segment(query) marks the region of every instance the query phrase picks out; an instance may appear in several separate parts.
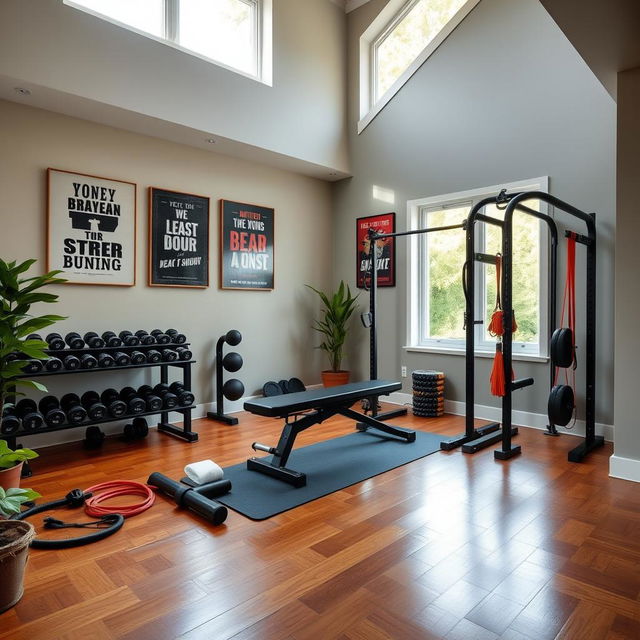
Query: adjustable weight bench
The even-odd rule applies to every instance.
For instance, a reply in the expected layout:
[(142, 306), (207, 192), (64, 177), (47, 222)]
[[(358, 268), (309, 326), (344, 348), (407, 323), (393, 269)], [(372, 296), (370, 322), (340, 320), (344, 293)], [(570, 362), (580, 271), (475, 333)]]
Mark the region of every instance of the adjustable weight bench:
[[(264, 451), (273, 455), (271, 459), (254, 457), (247, 460), (247, 469), (260, 472), (288, 483), (296, 487), (306, 486), (306, 474), (285, 467), (292, 450), (295, 439), (299, 433), (337, 414), (342, 415), (356, 421), (358, 430), (364, 431), (370, 428), (395, 436), (407, 442), (414, 442), (416, 438), (415, 432), (386, 424), (370, 416), (355, 411), (350, 408), (356, 402), (369, 398), (373, 401), (379, 396), (388, 394), (401, 388), (401, 383), (382, 380), (371, 380), (344, 385), (262, 398), (245, 402), (244, 409), (259, 416), (285, 418), (285, 424), (276, 448), (254, 442), (252, 448), (257, 451)], [(290, 417), (310, 409), (314, 411), (289, 422)]]

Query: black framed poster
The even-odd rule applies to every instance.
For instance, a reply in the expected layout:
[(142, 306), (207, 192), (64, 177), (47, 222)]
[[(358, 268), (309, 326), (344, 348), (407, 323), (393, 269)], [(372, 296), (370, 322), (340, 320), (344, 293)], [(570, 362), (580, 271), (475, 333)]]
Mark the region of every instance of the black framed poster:
[[(357, 288), (363, 288), (369, 275), (371, 254), (370, 249), (369, 231), (373, 229), (377, 234), (391, 234), (395, 232), (395, 212), (357, 218), (356, 223), (356, 253), (357, 257), (356, 272)], [(380, 238), (376, 240), (375, 253), (377, 270), (377, 287), (395, 287), (395, 247), (394, 238)]]
[(221, 200), (220, 207), (221, 252), (220, 285), (221, 289), (270, 290), (274, 289), (274, 209), (250, 204)]
[(209, 197), (149, 187), (149, 286), (189, 287), (204, 288), (209, 287)]
[(136, 183), (50, 168), (47, 171), (47, 270), (60, 270), (67, 283), (130, 286), (135, 285), (136, 243)]

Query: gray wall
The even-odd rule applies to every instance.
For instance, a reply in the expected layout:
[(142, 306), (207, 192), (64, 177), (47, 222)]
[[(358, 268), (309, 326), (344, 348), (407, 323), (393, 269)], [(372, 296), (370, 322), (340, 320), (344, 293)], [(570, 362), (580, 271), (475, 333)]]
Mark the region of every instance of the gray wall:
[[(355, 240), (355, 218), (396, 209), (399, 230), (406, 227), (406, 200), (548, 175), (552, 193), (584, 210), (598, 212), (599, 251), (598, 260), (598, 353), (597, 421), (608, 423), (613, 421), (613, 241), (615, 218), (615, 103), (537, 0), (483, 0), (360, 135), (355, 134), (358, 114), (358, 38), (385, 4), (384, 0), (374, 0), (348, 15), (349, 135), (353, 177), (337, 184), (334, 193), (336, 276), (354, 282)], [(410, 369), (441, 368), (448, 376), (447, 398), (462, 401), (464, 386), (464, 357), (403, 352), (406, 336), (406, 246), (401, 239), (398, 243), (398, 286), (380, 291), (380, 377), (398, 378), (402, 363)], [(549, 382), (546, 365), (516, 362), (516, 376), (534, 375), (537, 385), (514, 395), (514, 408), (545, 414)], [(487, 389), (491, 360), (477, 359), (477, 403), (487, 405), (498, 405)], [(351, 347), (352, 367), (363, 377), (368, 374), (367, 332), (358, 330), (359, 341)], [(395, 192), (395, 205), (377, 201), (371, 196), (374, 184)], [(584, 281), (579, 280), (578, 299), (583, 301)]]

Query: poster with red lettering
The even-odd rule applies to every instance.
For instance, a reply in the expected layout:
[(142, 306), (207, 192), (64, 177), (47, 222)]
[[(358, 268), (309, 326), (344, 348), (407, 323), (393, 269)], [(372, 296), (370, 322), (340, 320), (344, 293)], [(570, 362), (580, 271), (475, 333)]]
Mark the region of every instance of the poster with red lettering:
[(225, 289), (258, 290), (274, 290), (274, 209), (266, 207), (224, 200), (220, 200), (220, 229), (221, 247), (220, 288)]
[[(371, 263), (369, 231), (373, 230), (378, 234), (390, 234), (395, 232), (395, 213), (388, 213), (379, 215), (357, 218), (356, 225), (357, 258), (356, 275), (357, 288), (364, 288), (365, 280), (369, 276)], [(387, 238), (381, 237), (375, 241), (375, 256), (377, 268), (377, 287), (395, 287), (395, 249), (394, 238)]]

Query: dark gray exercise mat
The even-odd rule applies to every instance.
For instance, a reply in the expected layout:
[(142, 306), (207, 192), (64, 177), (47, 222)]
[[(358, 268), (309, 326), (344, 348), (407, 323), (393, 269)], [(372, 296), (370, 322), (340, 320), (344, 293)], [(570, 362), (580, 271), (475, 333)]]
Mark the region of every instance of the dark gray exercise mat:
[(359, 482), (431, 454), (440, 449), (441, 435), (416, 431), (416, 442), (408, 443), (390, 436), (372, 432), (355, 432), (349, 435), (293, 450), (286, 467), (307, 474), (307, 486), (295, 488), (284, 482), (255, 471), (248, 471), (245, 462), (224, 469), (224, 477), (232, 482), (232, 492), (216, 500), (254, 520), (263, 520)]

